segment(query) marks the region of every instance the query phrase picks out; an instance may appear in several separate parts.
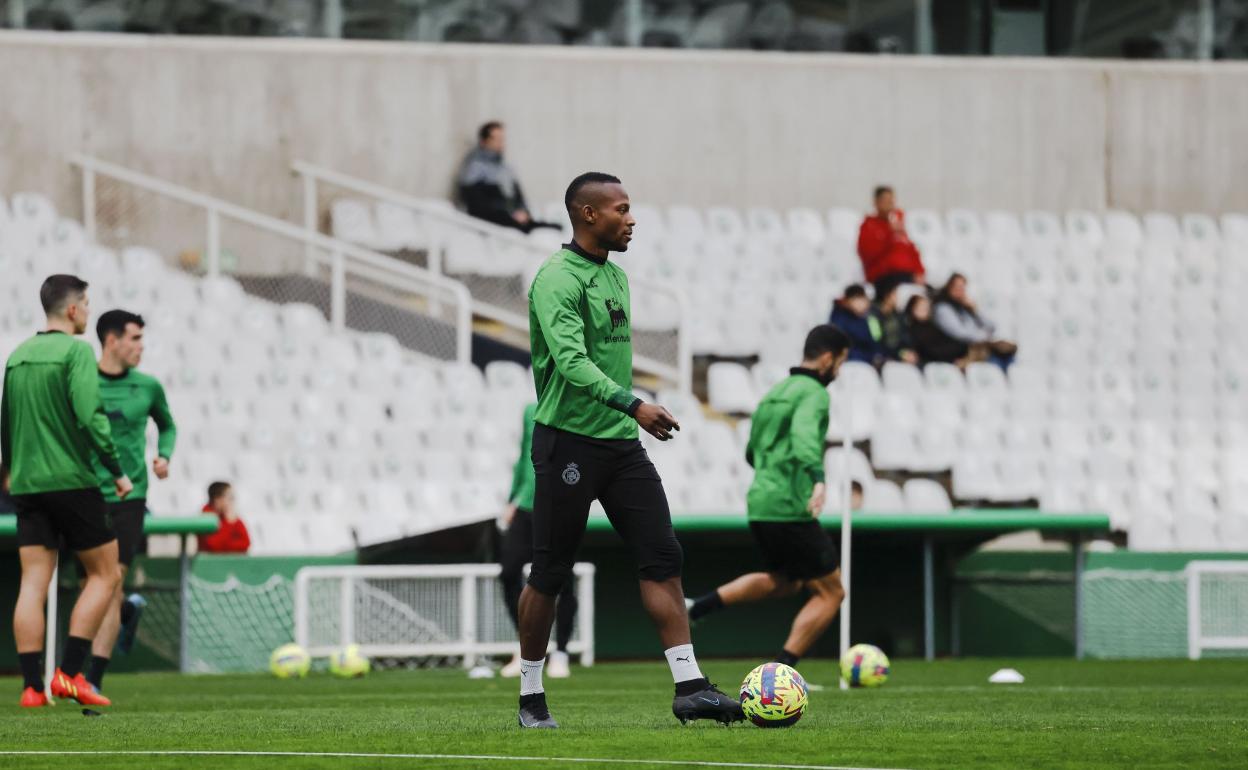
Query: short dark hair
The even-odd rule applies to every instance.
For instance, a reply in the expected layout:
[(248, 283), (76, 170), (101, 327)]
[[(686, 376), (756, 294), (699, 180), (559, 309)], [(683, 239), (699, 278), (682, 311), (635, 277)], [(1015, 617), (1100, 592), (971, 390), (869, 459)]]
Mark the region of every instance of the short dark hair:
[(503, 128), (503, 124), (499, 121), (495, 120), (491, 120), (481, 125), (478, 131), (478, 137), (479, 141), (483, 142), (489, 139), (493, 132), (497, 129)]
[(213, 502), (220, 498), (231, 489), (232, 484), (222, 481), (213, 481), (208, 487), (207, 493), (209, 502)]
[(845, 288), (843, 295), (844, 299), (851, 299), (859, 297), (866, 297), (867, 295), (865, 288), (859, 284), (851, 284)]
[(88, 283), (74, 275), (64, 274), (54, 274), (45, 279), (40, 290), (40, 300), (45, 313), (50, 314), (57, 313), (63, 310), (68, 303), (71, 297), (79, 297), (88, 287)]
[(860, 494), (864, 494), (864, 488), (860, 481), (856, 480), (851, 480), (851, 492), (856, 492)]
[(888, 185), (879, 185), (874, 188), (873, 195), (873, 199), (877, 199), (884, 194), (893, 192), (893, 188)]
[(849, 337), (841, 330), (832, 324), (823, 324), (813, 328), (806, 337), (804, 348), (804, 357), (809, 360), (828, 352), (838, 355), (850, 347)]
[(119, 309), (115, 309), (104, 312), (98, 319), (96, 330), (99, 341), (103, 344), (107, 336), (111, 334), (119, 337), (124, 335), (127, 324), (135, 324), (141, 328), (145, 327), (145, 321), (140, 315)]
[(601, 172), (585, 172), (573, 179), (566, 189), (564, 198), (565, 208), (571, 212), (582, 188), (592, 184), (621, 183), (620, 179), (613, 175)]

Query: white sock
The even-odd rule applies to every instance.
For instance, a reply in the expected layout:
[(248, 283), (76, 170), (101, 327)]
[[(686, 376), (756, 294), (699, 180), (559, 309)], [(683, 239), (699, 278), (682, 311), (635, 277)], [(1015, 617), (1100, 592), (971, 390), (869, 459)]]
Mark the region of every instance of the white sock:
[(679, 683), (704, 677), (697, 663), (692, 644), (684, 644), (665, 650), (665, 655), (675, 683)]
[(542, 680), (545, 658), (535, 662), (521, 659), (521, 696), (543, 693), (544, 689)]

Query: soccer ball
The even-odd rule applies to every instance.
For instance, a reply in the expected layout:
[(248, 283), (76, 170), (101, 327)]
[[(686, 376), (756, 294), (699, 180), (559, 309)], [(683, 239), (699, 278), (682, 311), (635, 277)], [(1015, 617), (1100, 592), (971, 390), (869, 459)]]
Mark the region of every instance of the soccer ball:
[(858, 644), (851, 647), (841, 659), (841, 671), (843, 679), (852, 687), (879, 687), (887, 681), (890, 671), (890, 663), (888, 657), (878, 647), (868, 644)]
[(757, 667), (750, 672), (741, 685), (740, 698), (744, 714), (756, 725), (762, 727), (786, 727), (795, 724), (803, 715), (808, 703), (808, 687), (801, 675), (792, 667), (776, 662), (770, 662)]
[(357, 644), (353, 644), (336, 652), (329, 658), (329, 670), (334, 676), (342, 678), (354, 678), (363, 677), (371, 671), (371, 664), (369, 658), (361, 654)]
[(309, 672), (311, 661), (309, 654), (300, 646), (292, 643), (284, 645), (274, 650), (270, 658), (270, 670), (277, 677), (282, 679), (299, 678), (305, 677)]

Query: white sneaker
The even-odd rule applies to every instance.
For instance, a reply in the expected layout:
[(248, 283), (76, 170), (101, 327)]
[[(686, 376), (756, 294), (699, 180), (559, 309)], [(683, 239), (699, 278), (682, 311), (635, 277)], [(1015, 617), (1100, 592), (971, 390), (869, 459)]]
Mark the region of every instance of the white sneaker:
[(570, 666), (568, 653), (556, 650), (548, 655), (547, 661), (544, 672), (547, 676), (556, 679), (561, 679), (570, 677)]
[(521, 676), (521, 657), (519, 653), (516, 653), (508, 664), (505, 665), (499, 672), (503, 678), (517, 678)]

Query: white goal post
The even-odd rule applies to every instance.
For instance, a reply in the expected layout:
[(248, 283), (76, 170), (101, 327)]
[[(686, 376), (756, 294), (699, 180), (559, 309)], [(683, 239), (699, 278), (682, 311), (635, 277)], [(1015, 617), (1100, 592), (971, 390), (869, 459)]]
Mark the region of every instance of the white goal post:
[[(301, 568), (296, 575), (294, 595), (295, 641), (314, 657), (324, 657), (349, 644), (358, 644), (362, 653), (370, 657), (412, 658), (433, 657), (462, 657), (465, 668), (474, 666), (478, 657), (511, 654), (518, 649), (515, 632), (503, 602), (499, 564), (451, 564), (439, 565), (319, 566)], [(594, 663), (594, 564), (577, 562), (573, 570), (578, 607), (575, 629), (567, 650), (587, 666)]]
[(1186, 568), (1188, 611), (1188, 653), (1191, 660), (1200, 660), (1203, 650), (1233, 650), (1248, 651), (1248, 561), (1191, 561)]

